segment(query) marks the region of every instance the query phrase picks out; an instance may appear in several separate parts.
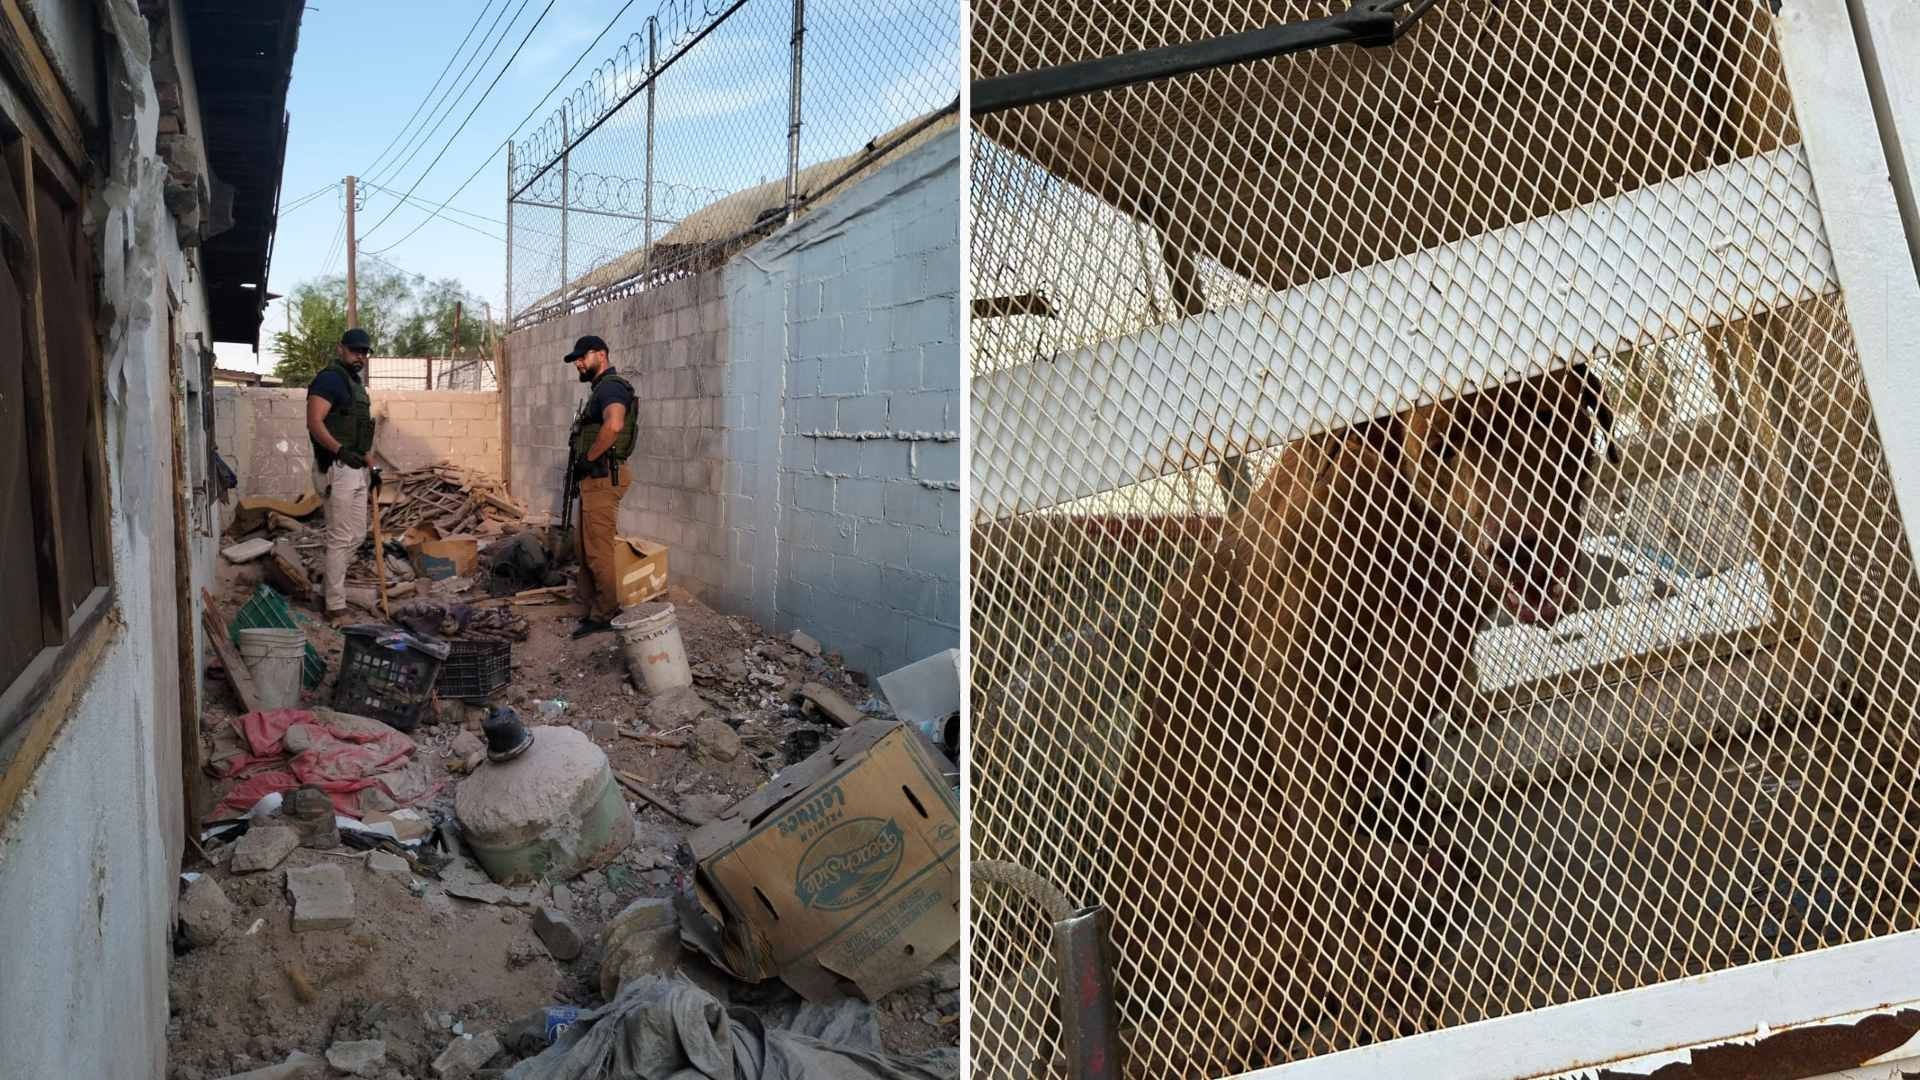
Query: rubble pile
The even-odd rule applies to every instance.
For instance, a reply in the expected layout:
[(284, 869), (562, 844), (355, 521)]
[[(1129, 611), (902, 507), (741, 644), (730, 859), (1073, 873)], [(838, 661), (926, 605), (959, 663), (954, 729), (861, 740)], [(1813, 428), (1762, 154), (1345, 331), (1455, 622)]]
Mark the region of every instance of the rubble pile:
[[(246, 671), (212, 681), (202, 727), (217, 780), (212, 812), (186, 859), (172, 979), (168, 1080), (220, 1080), (239, 1075), (346, 1075), (383, 1079), (554, 1076), (637, 1030), (671, 1031), (663, 1016), (752, 1009), (770, 1047), (807, 1017), (839, 1016), (829, 1054), (894, 1070), (873, 1075), (958, 1076), (958, 952), (942, 943), (884, 971), (865, 965), (840, 981), (819, 975), (847, 958), (821, 955), (800, 984), (765, 957), (756, 968), (737, 949), (753, 932), (725, 926), (701, 895), (701, 852), (751, 805), (803, 793), (824, 749), (866, 730), (870, 743), (897, 726), (890, 702), (824, 644), (802, 634), (776, 637), (746, 619), (716, 614), (679, 588), (667, 589), (687, 655), (688, 684), (654, 692), (631, 673), (618, 633), (571, 639), (578, 611), (540, 533), (493, 481), (446, 465), (386, 477), (383, 516), (390, 619), (365, 592), (351, 596), (370, 620), (438, 639), (511, 643), (511, 678), (483, 699), (436, 697), (406, 733), (330, 708), (344, 638), (317, 616), (323, 528), (314, 507), (280, 503), (245, 522), (272, 547), (224, 570), (226, 603), (208, 602), (210, 633), (290, 549), (315, 588), (292, 595), (291, 616), (326, 663), (326, 679), (304, 688), (300, 710), (236, 711)], [(436, 581), (419, 575), (405, 536), (486, 538), (476, 575)], [(517, 594), (480, 598), (474, 579), (507, 559), (523, 574)], [(937, 796), (887, 781), (871, 789), (927, 807)], [(351, 579), (375, 583), (370, 540)], [(897, 843), (862, 833), (847, 843)], [(804, 811), (804, 797), (778, 812)]]

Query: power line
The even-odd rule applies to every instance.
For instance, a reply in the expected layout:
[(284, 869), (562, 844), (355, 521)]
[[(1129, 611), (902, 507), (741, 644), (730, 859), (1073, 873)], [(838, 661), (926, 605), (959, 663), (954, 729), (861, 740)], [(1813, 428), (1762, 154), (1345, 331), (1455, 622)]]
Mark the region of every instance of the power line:
[(466, 50), (466, 45), (495, 0), (486, 0), (486, 3), (470, 25), (468, 31), (428, 90), (422, 97), (414, 112), (389, 143), (370, 164), (361, 171), (361, 175), (371, 175), (412, 126), (436, 91), (457, 58)]
[(284, 216), (290, 214), (308, 205), (318, 203), (321, 197), (340, 185), (332, 184), (279, 209), (279, 215)]
[[(440, 103), (436, 103), (432, 111), (437, 116), (431, 120), (431, 126), (416, 134), (411, 148), (404, 159), (384, 170), (377, 179), (390, 179), (396, 181), (417, 155), (422, 147), (437, 136), (441, 128), (483, 73), (531, 1), (521, 0), (520, 6), (514, 10), (512, 18), (494, 39), (494, 30), (507, 12), (505, 3), (495, 18), (494, 26), (489, 27), (487, 36), (493, 42), (485, 57), (456, 95), (448, 99), (454, 90), (451, 83), (441, 97), (446, 104), (446, 113), (440, 113)], [(474, 60), (470, 59), (456, 80), (466, 75)], [(475, 58), (480, 55), (476, 45)]]
[[(430, 208), (435, 212), (418, 224), (408, 237), (425, 225), (444, 209), (503, 226), (508, 224), (503, 220), (460, 208), (453, 208), (443, 205), (436, 207), (427, 199), (406, 196), (393, 189), (380, 185), (368, 184), (381, 191), (393, 195), (410, 205), (420, 208)], [(614, 254), (625, 254), (627, 249), (599, 244), (575, 237), (571, 243)], [(507, 242), (504, 238), (454, 218), (447, 218), (448, 223), (462, 226), (503, 244)], [(558, 239), (557, 233), (521, 225), (520, 231)], [(403, 236), (402, 241), (379, 250), (383, 252), (392, 250), (407, 238)], [(376, 256), (379, 252), (366, 252)]]
[(508, 136), (435, 210), (398, 241), (380, 250), (389, 251), (410, 239), (436, 217), (496, 159), (504, 147), (541, 109), (551, 97), (565, 82), (633, 4), (636, 0), (627, 0), (569, 67), (556, 81)]
[[(547, 4), (489, 85), (457, 128), (406, 194), (410, 197), (420, 184), (439, 162), (504, 76), (538, 27), (553, 8), (555, 0), (547, 0)], [(366, 234), (370, 236), (398, 210), (400, 204), (396, 203)]]

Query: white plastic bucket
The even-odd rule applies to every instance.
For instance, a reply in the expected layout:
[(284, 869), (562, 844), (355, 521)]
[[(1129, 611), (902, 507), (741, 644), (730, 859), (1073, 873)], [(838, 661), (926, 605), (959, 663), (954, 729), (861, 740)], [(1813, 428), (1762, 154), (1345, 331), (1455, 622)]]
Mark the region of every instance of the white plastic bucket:
[(252, 676), (261, 710), (299, 707), (306, 640), (304, 633), (298, 630), (271, 628), (241, 629), (237, 635), (240, 652)]
[(677, 627), (674, 609), (670, 603), (656, 601), (637, 605), (613, 620), (613, 625), (619, 633), (630, 674), (652, 694), (692, 685), (691, 673), (683, 642)]

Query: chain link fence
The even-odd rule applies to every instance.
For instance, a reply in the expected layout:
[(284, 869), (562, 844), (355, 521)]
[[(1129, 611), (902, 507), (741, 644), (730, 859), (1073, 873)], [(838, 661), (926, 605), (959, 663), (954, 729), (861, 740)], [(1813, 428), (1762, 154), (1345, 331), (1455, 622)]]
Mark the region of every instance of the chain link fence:
[[(1765, 0), (1462, 1), (1437, 4), (1391, 49), (1320, 49), (974, 115), (971, 148), (972, 581), (971, 854), (1035, 870), (1078, 905), (1111, 909), (1126, 1072), (1137, 1077), (1222, 1075), (1920, 927), (1920, 755), (1911, 703), (1920, 695), (1920, 600)], [(1337, 13), (1344, 4), (1016, 0), (973, 8), (971, 74), (982, 80)], [(1048, 917), (1015, 893), (984, 889), (971, 908), (972, 1075), (1069, 1076)]]
[(511, 326), (523, 326), (715, 265), (915, 142), (954, 113), (958, 102), (959, 18), (954, 4), (930, 0), (669, 0), (535, 130), (510, 148), (508, 290)]

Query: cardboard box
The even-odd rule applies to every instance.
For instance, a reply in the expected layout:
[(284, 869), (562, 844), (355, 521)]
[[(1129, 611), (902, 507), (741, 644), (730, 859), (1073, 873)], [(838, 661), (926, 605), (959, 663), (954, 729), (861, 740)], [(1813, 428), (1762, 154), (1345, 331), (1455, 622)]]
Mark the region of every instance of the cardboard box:
[(619, 604), (623, 609), (654, 599), (666, 592), (668, 581), (668, 548), (664, 545), (633, 537), (615, 537), (615, 571)]
[(697, 863), (694, 894), (712, 922), (689, 935), (716, 962), (747, 982), (778, 976), (811, 1001), (838, 997), (840, 980), (852, 981), (870, 1001), (883, 997), (948, 952), (959, 942), (960, 844), (959, 810), (937, 754), (913, 728), (893, 721), (862, 722), (692, 835), (689, 842)]
[(432, 580), (445, 580), (457, 577), (474, 578), (478, 565), (478, 544), (473, 538), (455, 538), (423, 540), (403, 545), (418, 576)]

